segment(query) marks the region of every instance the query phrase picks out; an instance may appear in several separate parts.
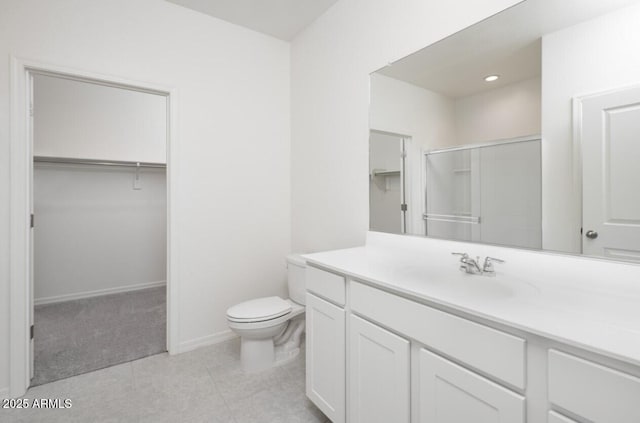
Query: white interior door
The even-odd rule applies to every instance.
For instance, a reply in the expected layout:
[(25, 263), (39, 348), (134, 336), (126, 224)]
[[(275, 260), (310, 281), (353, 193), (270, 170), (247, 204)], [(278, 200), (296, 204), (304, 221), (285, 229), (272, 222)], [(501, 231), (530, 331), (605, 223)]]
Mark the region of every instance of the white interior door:
[(583, 254), (628, 260), (640, 261), (640, 192), (638, 185), (640, 178), (640, 86), (586, 97), (578, 101), (578, 114), (583, 160)]

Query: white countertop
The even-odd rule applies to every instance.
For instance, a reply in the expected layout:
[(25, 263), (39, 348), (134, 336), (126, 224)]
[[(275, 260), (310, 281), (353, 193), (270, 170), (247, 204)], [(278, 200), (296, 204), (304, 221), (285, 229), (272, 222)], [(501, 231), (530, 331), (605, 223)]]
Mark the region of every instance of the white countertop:
[[(459, 311), (633, 364), (640, 365), (640, 266), (615, 263), (551, 254), (529, 252), (497, 247), (475, 246), (479, 251), (508, 260), (504, 265), (496, 264), (496, 277), (472, 275), (459, 271), (459, 257), (449, 255), (461, 244), (438, 240), (438, 248), (427, 238), (402, 237), (370, 233), (366, 246), (304, 255), (307, 262), (384, 288), (410, 298)], [(477, 251), (468, 251), (474, 257)]]

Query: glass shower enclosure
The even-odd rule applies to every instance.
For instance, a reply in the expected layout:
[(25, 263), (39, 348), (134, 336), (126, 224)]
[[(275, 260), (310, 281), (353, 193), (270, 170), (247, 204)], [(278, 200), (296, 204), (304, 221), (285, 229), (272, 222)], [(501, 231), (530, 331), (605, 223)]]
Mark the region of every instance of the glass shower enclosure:
[(499, 142), (480, 146), (461, 147), (425, 152), (425, 174), (425, 235), (439, 238), (538, 249), (542, 247), (541, 212), (541, 155), (539, 139), (530, 139)]

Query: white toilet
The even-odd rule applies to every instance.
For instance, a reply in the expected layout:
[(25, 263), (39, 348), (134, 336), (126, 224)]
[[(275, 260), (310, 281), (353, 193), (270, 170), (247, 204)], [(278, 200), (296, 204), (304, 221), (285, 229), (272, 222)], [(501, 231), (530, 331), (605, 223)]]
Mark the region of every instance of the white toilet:
[(230, 328), (241, 337), (241, 359), (242, 367), (245, 372), (255, 372), (288, 362), (297, 356), (300, 350), (300, 339), (305, 327), (304, 315), (305, 307), (305, 262), (300, 255), (288, 255), (287, 259), (289, 299), (285, 300), (277, 296), (260, 298), (244, 302), (231, 307), (227, 311), (227, 318)]

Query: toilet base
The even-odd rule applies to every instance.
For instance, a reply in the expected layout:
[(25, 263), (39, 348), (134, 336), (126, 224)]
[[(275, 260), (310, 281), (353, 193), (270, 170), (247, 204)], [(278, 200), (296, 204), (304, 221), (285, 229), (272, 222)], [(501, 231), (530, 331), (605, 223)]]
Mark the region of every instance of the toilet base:
[(262, 371), (277, 366), (283, 365), (292, 361), (300, 354), (300, 338), (304, 330), (304, 318), (299, 318), (290, 320), (287, 328), (280, 336), (276, 336), (275, 341), (273, 337), (262, 339), (254, 339), (245, 337), (241, 337), (241, 362), (242, 368), (245, 373), (253, 373)]
[(260, 371), (265, 370), (273, 366), (275, 359), (275, 352), (272, 338), (262, 339), (250, 339), (243, 337), (241, 339), (241, 362), (243, 371), (249, 373), (259, 372)]

